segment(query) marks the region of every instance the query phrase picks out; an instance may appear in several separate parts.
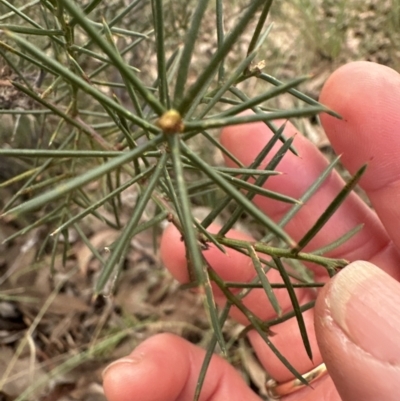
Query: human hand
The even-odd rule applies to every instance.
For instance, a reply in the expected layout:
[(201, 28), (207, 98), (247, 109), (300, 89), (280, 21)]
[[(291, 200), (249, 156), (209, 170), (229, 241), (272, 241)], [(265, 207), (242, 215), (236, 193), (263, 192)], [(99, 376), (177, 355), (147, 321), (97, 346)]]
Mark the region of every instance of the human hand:
[[(360, 223), (365, 224), (362, 231), (328, 255), (355, 261), (361, 259), (369, 262), (353, 262), (326, 284), (318, 295), (315, 311), (306, 311), (304, 315), (315, 360), (310, 361), (305, 352), (296, 321), (292, 319), (274, 327), (275, 336), (269, 338), (302, 375), (325, 361), (329, 373), (311, 384), (281, 399), (285, 401), (354, 401), (399, 400), (400, 390), (400, 285), (396, 280), (400, 280), (400, 233), (398, 229), (400, 210), (400, 110), (400, 75), (387, 67), (365, 62), (355, 62), (342, 67), (333, 74), (323, 88), (320, 101), (343, 116), (342, 121), (325, 114), (321, 116), (322, 123), (335, 151), (342, 156), (342, 162), (352, 174), (367, 161), (369, 167), (360, 182), (376, 212), (364, 204), (357, 195), (351, 194), (327, 224), (308, 246), (311, 250), (331, 242)], [(205, 351), (176, 336), (162, 333), (142, 343), (127, 357), (112, 364), (104, 373), (104, 387), (108, 401), (175, 401), (192, 399)], [(300, 158), (288, 153), (277, 168), (287, 174), (268, 179), (268, 188), (298, 198), (316, 179), (328, 163), (314, 146), (301, 135), (297, 135), (294, 142)], [(214, 356), (208, 370), (200, 399), (204, 401), (254, 401), (259, 399), (246, 385), (234, 368), (219, 356)], [(221, 142), (246, 165), (252, 162), (271, 134), (262, 123), (229, 127), (222, 132)], [(343, 183), (337, 173), (333, 174), (285, 228), (295, 240), (299, 240), (342, 187)], [(220, 276), (229, 281), (249, 281), (256, 275), (248, 257), (229, 249), (226, 256), (211, 246), (204, 256)], [(180, 282), (188, 282), (188, 275), (183, 244), (176, 229), (171, 225), (162, 236), (161, 253), (165, 265)], [(294, 378), (270, 350), (256, 332), (249, 332), (249, 338), (262, 365), (278, 383), (290, 382)], [(255, 289), (244, 299), (245, 305), (262, 319), (271, 319), (275, 314), (262, 289)], [(287, 205), (265, 198), (256, 197), (254, 202), (276, 221), (287, 211)], [(283, 311), (291, 310), (291, 303), (285, 290), (275, 290)], [(313, 292), (299, 288), (296, 295), (302, 304), (316, 297)], [(315, 269), (316, 281), (328, 280), (324, 271)], [(245, 323), (244, 317), (236, 309), (231, 313), (240, 323)], [(285, 130), (285, 136), (292, 136), (296, 130), (289, 123)], [(227, 236), (249, 239), (243, 234), (232, 230)], [(278, 273), (270, 270), (271, 282), (278, 282)], [(215, 291), (216, 302), (224, 303), (223, 295)], [(219, 230), (215, 225), (209, 229)]]

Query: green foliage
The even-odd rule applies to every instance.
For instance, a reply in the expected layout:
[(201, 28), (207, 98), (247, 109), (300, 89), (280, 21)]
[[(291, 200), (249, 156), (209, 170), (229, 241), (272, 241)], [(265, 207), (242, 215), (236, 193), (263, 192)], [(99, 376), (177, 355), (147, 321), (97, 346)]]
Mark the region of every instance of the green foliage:
[[(4, 207), (2, 217), (18, 219), (21, 215), (33, 217), (18, 234), (23, 234), (40, 225), (46, 225), (49, 234), (45, 243), (51, 243), (54, 255), (62, 245), (66, 254), (69, 241), (60, 242), (72, 226), (87, 244), (81, 226), (88, 214), (121, 232), (119, 238), (108, 246), (110, 255), (106, 259), (93, 249), (94, 257), (100, 261), (102, 269), (95, 291), (99, 293), (110, 293), (125, 259), (132, 238), (141, 231), (158, 225), (167, 218), (180, 230), (187, 249), (188, 262), (194, 283), (203, 288), (208, 312), (215, 335), (210, 344), (210, 353), (218, 343), (225, 350), (222, 328), (230, 307), (236, 305), (289, 370), (302, 380), (300, 376), (268, 339), (269, 327), (279, 321), (263, 322), (242, 305), (241, 295), (233, 295), (231, 287), (240, 283), (225, 283), (208, 264), (200, 251), (211, 243), (219, 247), (238, 250), (252, 258), (258, 277), (257, 282), (240, 284), (247, 290), (257, 285), (264, 289), (280, 320), (295, 316), (299, 324), (307, 352), (312, 357), (302, 317), (303, 306), (298, 304), (291, 277), (306, 285), (314, 284), (305, 270), (285, 268), (282, 261), (311, 262), (324, 266), (331, 276), (348, 262), (299, 251), (314, 237), (358, 181), (359, 173), (345, 188), (297, 246), (283, 228), (321, 184), (336, 163), (332, 164), (301, 201), (262, 188), (286, 152), (296, 152), (282, 134), (283, 127), (274, 127), (273, 120), (313, 116), (327, 109), (295, 88), (305, 79), (300, 78), (284, 83), (254, 67), (262, 60), (257, 52), (270, 33), (270, 27), (265, 22), (272, 4), (263, 0), (248, 1), (229, 32), (224, 31), (224, 9), (230, 2), (217, 1), (214, 9), (204, 0), (185, 8), (182, 3), (138, 0), (132, 2), (93, 0), (84, 3), (71, 0), (34, 0), (29, 3), (0, 1), (1, 56), (3, 60), (2, 79), (7, 79), (13, 92), (7, 107), (3, 107), (2, 114), (29, 116), (40, 129), (32, 148), (0, 149), (1, 157), (16, 158), (24, 162), (21, 170), (0, 187), (18, 184), (18, 189)], [(216, 141), (213, 129), (255, 121), (263, 121), (276, 133), (251, 166), (244, 166)], [(228, 239), (225, 235), (241, 217), (244, 211), (263, 229), (264, 241), (253, 243)], [(274, 268), (280, 272), (292, 300), (294, 311), (283, 317), (264, 270)], [(281, 222), (275, 223), (250, 202), (256, 194), (291, 203), (293, 207)], [(201, 28), (209, 18), (215, 19), (216, 32), (212, 40), (216, 45), (206, 63), (197, 62), (202, 41)], [(216, 146), (237, 164), (237, 169), (224, 169), (209, 160), (204, 161), (196, 146), (200, 142), (213, 152)], [(134, 190), (138, 197), (126, 223), (121, 221), (121, 197), (125, 191)], [(299, 100), (300, 108), (280, 110), (272, 107), (270, 101), (287, 92)], [(210, 233), (207, 228), (229, 204), (233, 211), (218, 235)], [(219, 286), (228, 299), (227, 308), (221, 313), (215, 305), (210, 282)], [(211, 208), (210, 214), (201, 222), (195, 220), (191, 210), (195, 204), (205, 204)], [(236, 65), (230, 58), (238, 41), (248, 39), (247, 47)], [(282, 146), (263, 172), (258, 171), (261, 162), (279, 140)], [(244, 83), (255, 79), (263, 89), (261, 94), (253, 97), (246, 93)], [(177, 20), (170, 7), (183, 7), (182, 18)], [(178, 47), (171, 38), (175, 30), (183, 42)], [(248, 109), (255, 111), (252, 115), (239, 114)], [(191, 185), (194, 174), (199, 185)], [(270, 261), (263, 259), (262, 254), (272, 257)], [(331, 53), (337, 50), (330, 43)], [(90, 189), (95, 183), (97, 191)]]

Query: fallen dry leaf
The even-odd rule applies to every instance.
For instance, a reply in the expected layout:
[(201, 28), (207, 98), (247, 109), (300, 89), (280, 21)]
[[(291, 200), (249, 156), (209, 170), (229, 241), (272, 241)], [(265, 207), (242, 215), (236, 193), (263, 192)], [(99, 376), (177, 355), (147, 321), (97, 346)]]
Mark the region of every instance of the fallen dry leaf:
[[(91, 237), (89, 239), (93, 247), (101, 252), (104, 251), (104, 248), (111, 245), (120, 235), (120, 232), (110, 229), (106, 229), (95, 234)], [(77, 259), (79, 268), (82, 273), (86, 276), (90, 269), (90, 262), (92, 261), (93, 257), (91, 250), (83, 243), (79, 243), (79, 245), (75, 248), (75, 252)]]

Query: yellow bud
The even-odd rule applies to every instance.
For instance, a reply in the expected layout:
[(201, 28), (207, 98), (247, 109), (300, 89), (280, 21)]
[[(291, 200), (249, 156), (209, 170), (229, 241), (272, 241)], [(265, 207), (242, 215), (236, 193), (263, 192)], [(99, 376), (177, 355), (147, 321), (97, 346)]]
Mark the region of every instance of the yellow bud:
[(157, 121), (156, 123), (162, 130), (165, 134), (169, 134), (180, 133), (183, 131), (184, 127), (180, 113), (176, 110), (170, 109), (163, 114)]

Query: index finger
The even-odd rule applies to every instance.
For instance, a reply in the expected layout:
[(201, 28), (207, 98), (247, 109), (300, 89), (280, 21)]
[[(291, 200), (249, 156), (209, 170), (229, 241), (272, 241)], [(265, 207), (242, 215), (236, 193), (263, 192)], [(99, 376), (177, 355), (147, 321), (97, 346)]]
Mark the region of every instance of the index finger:
[(400, 248), (400, 231), (398, 227), (400, 219), (400, 112), (399, 108), (400, 100), (400, 75), (395, 71), (385, 66), (367, 62), (354, 62), (341, 67), (333, 73), (324, 86), (320, 98), (321, 102), (342, 115), (343, 120), (336, 119), (326, 114), (321, 115), (321, 120), (327, 134), (336, 152), (342, 155), (342, 162), (352, 174), (362, 165), (368, 162), (368, 167), (360, 182), (361, 187), (365, 190), (372, 204), (394, 243)]

